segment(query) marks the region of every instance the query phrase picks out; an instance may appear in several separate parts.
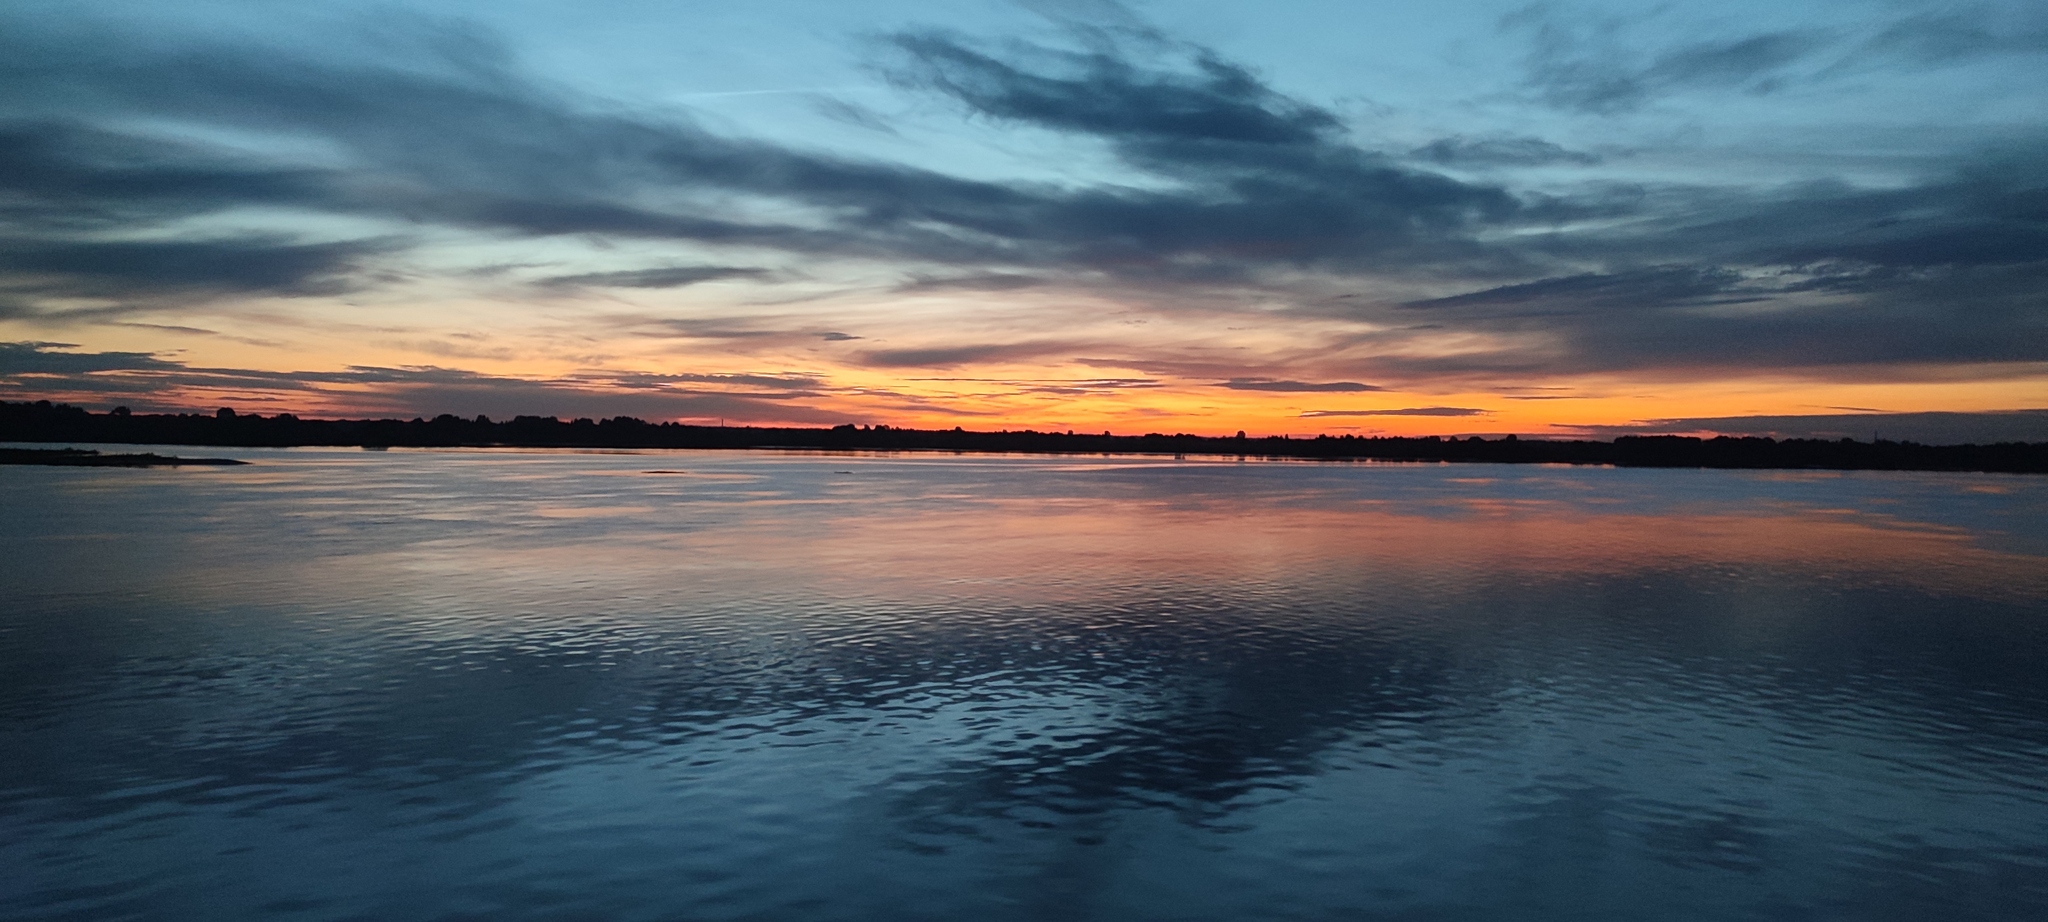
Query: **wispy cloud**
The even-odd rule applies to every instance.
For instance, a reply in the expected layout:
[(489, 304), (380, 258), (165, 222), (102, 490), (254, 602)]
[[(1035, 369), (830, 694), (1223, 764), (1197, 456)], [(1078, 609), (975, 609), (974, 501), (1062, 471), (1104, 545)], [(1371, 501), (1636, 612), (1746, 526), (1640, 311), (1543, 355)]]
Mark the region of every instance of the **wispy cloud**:
[(1323, 392), (1365, 392), (1385, 390), (1381, 387), (1355, 382), (1308, 382), (1259, 378), (1235, 378), (1215, 386), (1236, 390), (1279, 392), (1304, 392), (1308, 393)]
[(1599, 164), (1603, 158), (1595, 154), (1567, 149), (1557, 144), (1539, 138), (1520, 136), (1496, 136), (1478, 137), (1454, 136), (1436, 140), (1413, 150), (1411, 156), (1444, 166), (1535, 166), (1564, 163), (1585, 166)]
[(1392, 416), (1397, 417), (1465, 417), (1487, 415), (1492, 412), (1484, 409), (1436, 406), (1393, 409), (1359, 410), (1309, 410), (1298, 415), (1303, 418)]
[(737, 278), (760, 278), (769, 274), (764, 269), (722, 266), (678, 266), (551, 276), (540, 279), (535, 284), (553, 288), (609, 287), (655, 289), (679, 288), (704, 282)]
[(1049, 341), (995, 344), (974, 344), (871, 350), (858, 354), (858, 361), (870, 367), (887, 368), (943, 367), (1000, 362), (1015, 362), (1058, 354), (1071, 354), (1075, 347), (1069, 343)]
[(1632, 32), (1638, 21), (1609, 14), (1539, 3), (1504, 17), (1502, 28), (1527, 37), (1530, 48), (1524, 61), (1527, 86), (1552, 105), (1594, 113), (1610, 114), (1637, 108), (1665, 93), (1697, 88), (1738, 89), (1757, 94), (1777, 90), (1791, 69), (1830, 44), (1831, 35), (1815, 30), (1785, 30), (1692, 39), (1648, 49)]

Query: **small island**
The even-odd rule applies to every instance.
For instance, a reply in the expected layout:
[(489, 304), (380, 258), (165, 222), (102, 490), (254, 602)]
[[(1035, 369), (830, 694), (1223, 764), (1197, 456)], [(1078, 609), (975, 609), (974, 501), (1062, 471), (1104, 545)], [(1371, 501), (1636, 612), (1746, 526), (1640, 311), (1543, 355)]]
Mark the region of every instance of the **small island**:
[(0, 449), (0, 464), (87, 467), (147, 467), (200, 465), (215, 466), (245, 465), (244, 461), (220, 458), (185, 458), (148, 453), (130, 454), (102, 454), (97, 451), (70, 448), (60, 449), (9, 449)]

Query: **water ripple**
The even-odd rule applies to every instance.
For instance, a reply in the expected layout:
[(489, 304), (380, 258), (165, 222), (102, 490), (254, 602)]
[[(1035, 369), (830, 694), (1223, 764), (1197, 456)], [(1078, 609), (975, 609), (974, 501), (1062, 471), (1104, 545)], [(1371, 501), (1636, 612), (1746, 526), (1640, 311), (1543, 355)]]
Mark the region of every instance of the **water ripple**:
[(1827, 475), (901, 456), (283, 451), (225, 471), (0, 471), (0, 817), (0, 919), (607, 919), (2042, 918), (2048, 903), (2048, 485), (1976, 475)]

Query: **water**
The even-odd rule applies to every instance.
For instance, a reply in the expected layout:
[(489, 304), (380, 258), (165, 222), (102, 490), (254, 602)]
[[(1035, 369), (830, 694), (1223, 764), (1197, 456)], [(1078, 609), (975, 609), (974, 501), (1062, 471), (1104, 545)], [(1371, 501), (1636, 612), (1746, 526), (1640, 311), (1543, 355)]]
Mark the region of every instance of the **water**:
[(225, 452), (259, 462), (230, 470), (0, 469), (0, 919), (931, 919), (2037, 919), (2048, 917), (2048, 478), (903, 455), (292, 451)]

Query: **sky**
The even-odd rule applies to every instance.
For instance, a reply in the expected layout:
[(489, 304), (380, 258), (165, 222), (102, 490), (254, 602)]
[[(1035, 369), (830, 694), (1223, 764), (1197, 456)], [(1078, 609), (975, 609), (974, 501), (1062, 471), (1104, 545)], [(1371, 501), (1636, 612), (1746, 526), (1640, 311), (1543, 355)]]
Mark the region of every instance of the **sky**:
[(1029, 2), (466, 2), (14, 0), (0, 7), (0, 399), (311, 416), (621, 416), (700, 423), (1270, 434), (1606, 436), (1655, 431), (2048, 440), (2048, 4), (2033, 2), (1583, 3)]

